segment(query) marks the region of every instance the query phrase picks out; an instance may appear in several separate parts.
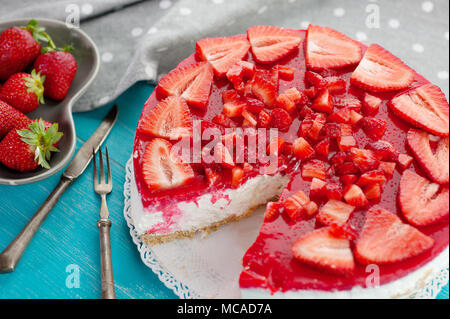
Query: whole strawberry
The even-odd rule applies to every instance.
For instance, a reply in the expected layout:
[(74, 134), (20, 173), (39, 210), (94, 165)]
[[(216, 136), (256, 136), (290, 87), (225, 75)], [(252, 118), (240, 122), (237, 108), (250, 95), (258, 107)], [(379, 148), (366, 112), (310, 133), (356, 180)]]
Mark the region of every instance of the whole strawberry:
[(39, 105), (44, 103), (44, 86), (45, 76), (42, 76), (34, 70), (30, 74), (26, 73), (17, 73), (11, 76), (4, 84), (0, 91), (0, 99), (22, 112), (27, 113), (34, 111)]
[(72, 47), (68, 46), (61, 50), (54, 48), (46, 48), (47, 52), (39, 56), (34, 63), (34, 68), (44, 76), (46, 77), (44, 85), (45, 88), (44, 95), (52, 100), (59, 101), (64, 99), (75, 76), (77, 71), (77, 62), (71, 53)]
[(3, 31), (0, 35), (0, 81), (4, 81), (14, 74), (22, 71), (34, 61), (41, 51), (41, 45), (39, 41), (51, 42), (51, 40), (44, 28), (38, 26), (38, 22), (33, 19), (28, 24), (26, 27), (12, 27)]
[(0, 100), (0, 139), (2, 138), (13, 129), (22, 128), (28, 126), (32, 121), (25, 115), (8, 104)]
[(51, 153), (60, 151), (56, 147), (63, 134), (58, 131), (58, 124), (47, 124), (42, 119), (32, 122), (29, 126), (19, 130), (12, 129), (0, 143), (0, 162), (11, 169), (21, 172), (28, 172), (34, 170), (41, 166), (49, 170), (50, 166), (48, 162), (51, 157)]

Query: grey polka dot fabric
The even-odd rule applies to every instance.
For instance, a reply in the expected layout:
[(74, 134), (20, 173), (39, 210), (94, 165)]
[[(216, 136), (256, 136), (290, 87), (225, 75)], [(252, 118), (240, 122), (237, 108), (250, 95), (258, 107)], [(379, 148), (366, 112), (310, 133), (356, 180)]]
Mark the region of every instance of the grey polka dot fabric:
[(101, 69), (96, 81), (76, 105), (76, 111), (84, 111), (99, 107), (109, 102), (138, 81), (157, 82), (158, 78), (172, 69), (184, 58), (194, 52), (196, 41), (204, 37), (225, 36), (244, 33), (249, 26), (263, 24), (300, 29), (306, 28), (310, 23), (329, 26), (367, 44), (378, 43), (398, 56), (432, 82), (441, 87), (448, 97), (449, 87), (449, 0), (320, 0), (139, 0), (90, 0), (38, 1), (30, 0), (12, 1), (0, 0), (0, 20), (22, 17), (41, 17), (54, 18), (64, 21), (75, 11), (79, 12), (81, 28), (92, 37), (99, 47), (101, 56)]

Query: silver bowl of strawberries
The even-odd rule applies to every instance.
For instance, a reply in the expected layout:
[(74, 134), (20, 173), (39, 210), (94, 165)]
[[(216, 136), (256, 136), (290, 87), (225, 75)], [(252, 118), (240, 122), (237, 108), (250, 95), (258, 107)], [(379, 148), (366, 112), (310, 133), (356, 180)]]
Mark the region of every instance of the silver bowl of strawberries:
[(72, 114), (72, 106), (94, 80), (99, 68), (99, 54), (96, 45), (83, 31), (60, 21), (36, 18), (38, 19), (23, 19), (0, 22), (0, 184), (16, 185), (33, 183), (48, 178), (63, 168), (72, 157), (76, 146), (76, 134)]

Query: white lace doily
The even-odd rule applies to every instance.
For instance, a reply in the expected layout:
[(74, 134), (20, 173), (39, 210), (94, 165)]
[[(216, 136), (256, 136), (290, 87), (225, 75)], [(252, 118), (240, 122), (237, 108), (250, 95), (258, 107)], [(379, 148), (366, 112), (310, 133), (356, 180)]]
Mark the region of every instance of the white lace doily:
[[(138, 197), (134, 180), (132, 159), (126, 164), (126, 176), (124, 186), (124, 216), (130, 229), (130, 234), (139, 251), (142, 260), (159, 278), (162, 282), (178, 296), (183, 299), (208, 298), (239, 298), (240, 294), (237, 281), (242, 257), (245, 251), (257, 234), (261, 218), (251, 218), (239, 223), (227, 226), (211, 235), (206, 239), (199, 236), (192, 240), (188, 239), (175, 241), (167, 244), (151, 247), (144, 245), (135, 229), (131, 215), (131, 210), (141, 206), (135, 202)], [(422, 289), (414, 294), (414, 298), (421, 299), (434, 299), (449, 280), (448, 262), (446, 267), (442, 268)], [(216, 242), (222, 242), (226, 237), (235, 248), (211, 262), (201, 259), (202, 252), (207, 249), (210, 253)], [(235, 236), (240, 236), (239, 240), (232, 240)], [(227, 265), (223, 265), (223, 260), (227, 260)]]

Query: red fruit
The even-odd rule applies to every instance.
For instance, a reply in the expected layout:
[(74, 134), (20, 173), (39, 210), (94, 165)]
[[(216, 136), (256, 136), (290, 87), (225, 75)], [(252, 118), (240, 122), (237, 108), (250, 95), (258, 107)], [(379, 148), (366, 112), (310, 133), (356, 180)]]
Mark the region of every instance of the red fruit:
[(236, 166), (235, 165), (232, 154), (230, 154), (230, 152), (223, 144), (219, 142), (214, 147), (214, 153), (215, 163), (221, 164), (222, 165), (227, 168), (233, 168)]
[(328, 122), (343, 123), (347, 124), (351, 124), (352, 120), (352, 110), (349, 108), (343, 108), (341, 109), (340, 109), (328, 116), (327, 121)]
[(330, 77), (325, 78), (326, 85), (331, 95), (335, 95), (342, 94), (346, 92), (346, 87), (347, 83), (344, 79), (337, 77), (332, 76)]
[(346, 223), (349, 218), (351, 214), (356, 208), (341, 201), (335, 200), (329, 200), (320, 210), (317, 216), (317, 220), (324, 225), (328, 226), (334, 223), (341, 224)]
[(307, 97), (311, 99), (315, 99), (318, 95), (319, 94), (319, 90), (315, 87), (310, 87), (310, 88), (303, 90), (303, 92)]
[(233, 84), (234, 88), (240, 92), (245, 90), (244, 78), (248, 79), (253, 78), (255, 71), (255, 66), (253, 63), (244, 61), (239, 61), (231, 67), (226, 74), (229, 81)]
[(306, 83), (307, 83), (318, 89), (322, 89), (325, 88), (326, 84), (327, 84), (325, 80), (320, 74), (310, 71), (306, 71), (305, 74), (305, 79)]
[(379, 140), (382, 138), (386, 131), (386, 121), (384, 120), (371, 117), (365, 117), (361, 120), (361, 124), (362, 128), (368, 137), (374, 140)]
[(255, 114), (259, 114), (261, 111), (265, 109), (265, 107), (264, 103), (256, 99), (248, 98), (246, 100), (246, 109), (250, 112)]
[(243, 169), (239, 167), (234, 167), (232, 170), (232, 187), (234, 188), (238, 188), (242, 183), (243, 182), (245, 173)]
[(316, 143), (315, 149), (316, 153), (323, 156), (328, 157), (330, 150), (330, 141), (328, 138), (324, 138), (324, 139), (317, 144)]
[(398, 157), (398, 162), (401, 168), (404, 170), (408, 169), (411, 165), (413, 161), (413, 157), (410, 156), (406, 154), (400, 154)]
[(310, 196), (312, 199), (316, 199), (318, 200), (323, 199), (326, 195), (326, 189), (327, 183), (324, 181), (317, 178), (313, 178), (310, 187)]
[(49, 161), (51, 157), (51, 153), (59, 151), (56, 147), (63, 134), (58, 131), (58, 124), (48, 124), (42, 120), (30, 122), (29, 126), (23, 126), (22, 129), (12, 129), (0, 143), (0, 162), (11, 169), (21, 172), (29, 172), (34, 170), (41, 166), (47, 169), (50, 169)]
[(259, 113), (258, 122), (257, 126), (260, 128), (267, 128), (270, 126), (271, 120), (271, 116), (265, 111), (263, 110)]
[(399, 262), (418, 255), (431, 248), (434, 244), (434, 240), (411, 226), (403, 223), (397, 216), (380, 207), (374, 207), (367, 213), (365, 224), (356, 243), (355, 252), (355, 256), (358, 261), (363, 264), (375, 264), (379, 265)]
[(247, 30), (247, 35), (251, 45), (254, 58), (257, 62), (265, 64), (270, 64), (280, 60), (297, 50), (302, 40), (299, 34), (292, 30), (284, 29), (272, 26), (254, 26)]
[(8, 104), (0, 100), (0, 139), (2, 138), (13, 129), (18, 129), (29, 126), (31, 120), (25, 115)]
[(306, 43), (306, 63), (308, 68), (320, 70), (323, 69), (335, 69), (358, 64), (362, 57), (362, 51), (360, 45), (355, 41), (341, 33), (330, 28), (312, 25), (311, 24), (308, 28)]
[(211, 186), (215, 184), (220, 179), (221, 175), (216, 171), (210, 168), (205, 168), (205, 172), (206, 178), (208, 182), (208, 185)]
[(363, 105), (362, 109), (365, 115), (372, 116), (378, 113), (382, 100), (379, 98), (372, 95), (368, 93), (365, 93), (363, 101)]
[(208, 61), (212, 66), (215, 72), (218, 77), (224, 77), (231, 68), (239, 61), (243, 60), (247, 55), (250, 48), (250, 45), (246, 39), (242, 36), (236, 36), (234, 37), (206, 38), (197, 42), (196, 47), (196, 52), (204, 61)]
[(320, 112), (328, 113), (329, 114), (333, 112), (333, 101), (331, 96), (329, 93), (328, 89), (323, 89), (319, 91), (318, 95), (314, 101), (313, 102), (311, 106), (313, 110)]
[(284, 146), (285, 142), (283, 138), (278, 137), (273, 139), (272, 139), (267, 147), (267, 153), (276, 156), (278, 156), (281, 152)]
[(284, 110), (280, 108), (276, 108), (272, 111), (271, 116), (271, 127), (276, 128), (277, 128), (281, 131), (287, 131), (292, 123), (292, 117)]
[(290, 99), (297, 105), (298, 105), (302, 106), (306, 104), (307, 97), (297, 89), (293, 87), (287, 90), (282, 94), (286, 95)]
[(354, 240), (357, 238), (358, 234), (351, 226), (346, 223), (343, 224), (333, 223), (330, 226), (330, 231), (332, 235), (336, 237), (350, 240)]
[(335, 169), (335, 174), (338, 176), (350, 175), (359, 174), (360, 172), (359, 168), (352, 162), (345, 162), (343, 163), (334, 165)]
[(290, 81), (294, 79), (294, 73), (295, 73), (294, 69), (293, 69), (289, 67), (283, 66), (279, 66), (279, 74), (280, 78), (286, 81)]
[(341, 151), (347, 151), (353, 148), (357, 147), (357, 142), (353, 135), (353, 133), (351, 125), (345, 124), (341, 124), (341, 129), (340, 136), (338, 139), (338, 146)]
[(407, 88), (412, 83), (414, 76), (414, 72), (398, 58), (380, 46), (373, 43), (367, 50), (363, 58), (351, 77), (351, 83), (367, 90), (375, 92), (395, 91)]
[(353, 110), (351, 110), (350, 115), (350, 124), (353, 125), (353, 126), (358, 124), (363, 118), (363, 116), (355, 111)]
[(377, 201), (381, 200), (382, 191), (382, 187), (381, 185), (377, 183), (378, 184), (373, 184), (369, 185), (364, 188), (364, 193), (366, 197), (368, 200)]
[(24, 113), (28, 113), (34, 111), (40, 104), (44, 102), (43, 96), (44, 92), (44, 84), (45, 77), (42, 77), (33, 70), (31, 74), (25, 73), (17, 73), (11, 76), (4, 84), (0, 90), (0, 99), (7, 103), (16, 109)]
[(399, 194), (399, 203), (404, 216), (410, 223), (416, 226), (427, 226), (446, 219), (448, 222), (449, 210), (449, 192), (448, 188), (441, 188), (439, 184), (434, 184), (422, 177), (411, 171), (405, 171), (400, 181)]
[(362, 104), (360, 100), (356, 98), (348, 97), (336, 97), (333, 99), (333, 103), (336, 108), (347, 108), (355, 111), (358, 112), (362, 109)]
[(326, 179), (326, 175), (325, 162), (324, 162), (320, 160), (311, 160), (302, 165), (302, 175), (303, 179), (308, 180), (312, 180), (312, 178), (316, 178), (324, 180)]
[(283, 94), (282, 94), (278, 96), (276, 103), (277, 107), (281, 108), (287, 111), (288, 112), (292, 112), (296, 109), (296, 105), (287, 95)]
[(213, 118), (212, 121), (214, 123), (218, 125), (220, 125), (227, 128), (233, 128), (237, 127), (236, 123), (232, 120), (223, 114), (219, 114)]
[(282, 206), (280, 203), (274, 202), (269, 202), (266, 207), (266, 208), (264, 216), (264, 222), (271, 222), (277, 219), (280, 214), (280, 210)]
[(356, 183), (358, 179), (359, 179), (357, 175), (349, 174), (348, 174), (340, 177), (340, 181), (345, 185), (350, 185)]
[(300, 191), (288, 197), (283, 203), (283, 206), (286, 212), (293, 221), (297, 221), (301, 219), (304, 215), (304, 213), (306, 213), (305, 207), (310, 203), (310, 199), (306, 196), (304, 192)]
[(294, 244), (291, 249), (293, 256), (300, 261), (309, 265), (332, 273), (343, 274), (351, 273), (354, 271), (355, 265), (352, 252), (350, 246), (350, 241), (347, 239), (336, 237), (333, 235), (329, 227), (319, 229), (315, 230), (299, 238)]
[(304, 160), (309, 158), (313, 156), (315, 152), (311, 145), (303, 138), (301, 137), (297, 139), (296, 139), (293, 144), (293, 151), (295, 156), (300, 160)]
[(348, 157), (347, 153), (343, 151), (338, 151), (340, 152), (336, 152), (330, 159), (330, 163), (336, 165), (342, 164), (346, 162), (348, 158)]
[(255, 76), (255, 77), (252, 82), (252, 93), (269, 108), (273, 108), (275, 104), (277, 96), (277, 90), (275, 86), (270, 82), (266, 80), (259, 76)]
[(387, 179), (383, 171), (379, 170), (375, 170), (363, 174), (359, 179), (357, 183), (359, 187), (360, 186), (365, 186), (373, 184), (379, 184), (384, 185), (387, 181)]
[(226, 116), (231, 117), (237, 117), (241, 116), (245, 106), (246, 106), (246, 102), (240, 98), (235, 90), (226, 90), (228, 91), (223, 91), (222, 95), (224, 104), (223, 107), (223, 112)]
[[(40, 55), (34, 63), (35, 70), (43, 76), (45, 76), (44, 89), (44, 96), (56, 101), (60, 101), (65, 98), (74, 79), (77, 71), (77, 63), (74, 57), (70, 52), (62, 51), (52, 51)], [(71, 47), (67, 50), (71, 51)]]
[(310, 138), (314, 140), (318, 140), (321, 134), (322, 130), (326, 123), (326, 118), (325, 114), (320, 113), (314, 115), (314, 119), (311, 125), (307, 134)]
[(360, 171), (364, 173), (365, 172), (373, 170), (378, 168), (380, 163), (379, 161), (371, 150), (366, 150), (362, 149), (352, 148), (350, 151), (350, 156), (353, 162)]
[(347, 188), (347, 189), (344, 194), (344, 198), (347, 203), (353, 206), (358, 207), (362, 207), (368, 205), (368, 201), (364, 193), (360, 187), (356, 185), (352, 185)]
[(340, 137), (341, 135), (341, 128), (339, 124), (335, 123), (327, 123), (324, 128), (325, 130), (326, 136), (331, 139), (336, 139)]
[(439, 184), (449, 184), (449, 138), (441, 138), (437, 143), (435, 153), (433, 153), (430, 143), (429, 134), (425, 132), (415, 129), (411, 129), (408, 133), (407, 138), (407, 142), (414, 155), (414, 156), (431, 180)]
[(172, 96), (167, 98), (155, 106), (141, 121), (138, 128), (141, 133), (163, 138), (174, 140), (178, 140), (184, 137), (192, 136), (193, 122), (189, 108), (183, 98)]
[(396, 163), (391, 162), (387, 162), (381, 161), (380, 163), (379, 170), (380, 170), (384, 173), (386, 177), (391, 178), (394, 174), (396, 166)]
[(327, 182), (326, 190), (327, 198), (331, 200), (340, 200), (342, 197), (343, 196), (343, 192), (342, 187), (338, 184), (333, 182), (329, 182), (328, 184)]
[(174, 152), (171, 152), (172, 146), (168, 141), (160, 138), (154, 138), (147, 146), (144, 153), (142, 165), (142, 172), (145, 182), (151, 191), (165, 190), (179, 187), (190, 183), (194, 178), (194, 173), (190, 165), (183, 162), (180, 156)]
[(157, 87), (158, 92), (166, 96), (182, 96), (190, 106), (198, 107), (204, 110), (208, 104), (214, 73), (208, 62), (201, 62), (187, 66), (179, 67), (170, 72), (161, 79)]
[(244, 119), (244, 120), (248, 125), (250, 127), (256, 127), (258, 122), (258, 120), (256, 116), (249, 112), (245, 109), (242, 111), (242, 115)]
[(25, 28), (16, 27), (12, 27), (3, 31), (0, 35), (0, 81), (6, 81), (9, 77), (26, 69), (41, 52), (41, 44), (36, 40), (43, 40), (47, 41), (49, 37), (45, 32), (43, 28), (39, 27), (37, 21), (32, 19)]
[(371, 150), (374, 154), (379, 160), (388, 161), (396, 161), (398, 157), (399, 156), (397, 151), (391, 143), (385, 141), (379, 140), (381, 141), (372, 142), (365, 146), (367, 147), (365, 148)]
[(445, 137), (449, 136), (449, 105), (444, 94), (440, 89), (440, 88), (432, 84), (427, 84), (396, 97), (388, 104), (391, 110), (398, 116), (404, 120), (435, 135), (443, 136)]

